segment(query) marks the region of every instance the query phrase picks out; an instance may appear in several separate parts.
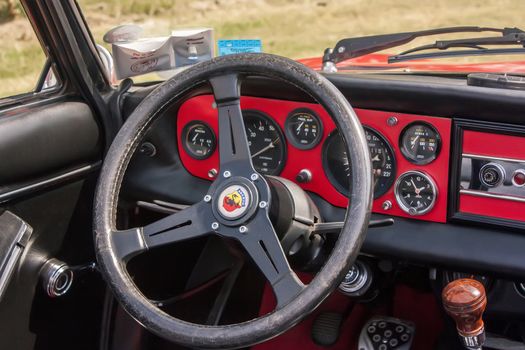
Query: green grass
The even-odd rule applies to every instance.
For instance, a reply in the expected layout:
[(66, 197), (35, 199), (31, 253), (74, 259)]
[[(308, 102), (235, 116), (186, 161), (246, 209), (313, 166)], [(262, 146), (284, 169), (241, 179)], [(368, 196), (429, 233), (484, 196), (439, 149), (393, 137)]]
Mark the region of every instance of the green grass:
[(9, 79), (10, 78), (15, 78), (25, 74), (30, 75), (38, 74), (43, 66), (45, 61), (45, 57), (40, 46), (36, 45), (15, 45), (13, 47), (0, 51), (0, 62), (17, 62), (13, 65), (0, 65), (0, 77)]
[[(215, 28), (215, 39), (252, 38), (262, 39), (264, 51), (294, 58), (320, 56), (325, 48), (334, 46), (338, 39), (346, 37), (415, 30), (458, 25), (472, 25), (506, 27), (524, 27), (525, 0), (434, 0), (430, 1), (412, 0), (200, 0), (117, 0), (111, 1), (89, 0), (78, 0), (97, 42), (101, 43), (103, 34), (112, 27), (125, 23), (137, 23), (143, 27), (147, 36), (169, 35), (172, 29), (205, 26)], [(30, 39), (32, 30), (25, 18), (20, 18), (0, 25), (0, 96), (32, 90), (44, 61), (43, 55), (37, 54), (40, 49), (37, 39)], [(420, 39), (411, 45), (427, 44), (430, 39)]]

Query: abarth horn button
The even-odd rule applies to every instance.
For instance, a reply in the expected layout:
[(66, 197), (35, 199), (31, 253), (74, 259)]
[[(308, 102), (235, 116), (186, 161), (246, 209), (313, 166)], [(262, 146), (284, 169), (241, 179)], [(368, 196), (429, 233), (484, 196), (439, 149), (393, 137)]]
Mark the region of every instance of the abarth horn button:
[(227, 187), (219, 194), (217, 203), (217, 207), (218, 211), (223, 218), (229, 220), (236, 220), (242, 217), (247, 211), (250, 207), (252, 199), (249, 190), (244, 185), (235, 184)]

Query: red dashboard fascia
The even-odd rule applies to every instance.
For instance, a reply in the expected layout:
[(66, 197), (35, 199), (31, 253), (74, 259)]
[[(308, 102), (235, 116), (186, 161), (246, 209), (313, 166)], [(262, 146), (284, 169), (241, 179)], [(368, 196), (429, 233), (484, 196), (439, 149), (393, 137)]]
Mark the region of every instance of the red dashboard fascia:
[(525, 158), (525, 137), (514, 136), (501, 134), (468, 130), (463, 131), (463, 144), (462, 149), (463, 153), (477, 155), (481, 156), (500, 157), (522, 160)]
[[(355, 109), (361, 123), (378, 131), (391, 145), (394, 151), (397, 165), (396, 178), (404, 172), (412, 170), (419, 170), (429, 175), (435, 181), (438, 191), (438, 196), (435, 206), (429, 213), (419, 216), (411, 216), (403, 211), (397, 204), (393, 185), (387, 193), (373, 201), (373, 212), (436, 222), (446, 222), (448, 189), (450, 147), (451, 119), (409, 114), (360, 109)], [(280, 175), (295, 182), (296, 175), (303, 169), (309, 169), (312, 175), (312, 180), (308, 183), (299, 184), (303, 189), (317, 194), (333, 205), (340, 207), (346, 207), (349, 199), (339, 192), (330, 182), (324, 171), (322, 157), (323, 144), (327, 137), (335, 128), (335, 124), (325, 110), (319, 104), (243, 96), (241, 100), (241, 109), (246, 110), (258, 110), (271, 117), (284, 130), (285, 121), (289, 113), (299, 108), (309, 108), (319, 116), (323, 125), (323, 137), (317, 146), (308, 150), (302, 150), (293, 146), (290, 142), (286, 142), (287, 157), (285, 165)], [(218, 128), (217, 111), (214, 107), (214, 100), (212, 95), (200, 95), (189, 99), (182, 104), (178, 112), (177, 125), (177, 140), (182, 163), (191, 175), (212, 181), (208, 175), (210, 169), (219, 170), (219, 157), (217, 148), (209, 158), (202, 160), (197, 160), (189, 156), (182, 146), (182, 130), (187, 123), (196, 120), (206, 123), (218, 135)], [(432, 125), (438, 130), (442, 141), (440, 153), (436, 160), (426, 165), (419, 165), (413, 164), (406, 160), (399, 149), (399, 138), (402, 131), (409, 123), (423, 121)], [(388, 210), (383, 210), (382, 205), (386, 200), (392, 202), (392, 208)], [(386, 121), (391, 117), (395, 117), (398, 121), (396, 125), (389, 126)]]
[[(464, 130), (463, 135), (462, 153), (483, 156), (514, 159), (523, 161), (525, 157), (525, 137), (513, 136), (509, 135), (469, 130)], [(495, 198), (485, 198), (462, 193), (459, 197), (459, 212), (464, 213), (524, 222), (525, 214), (525, 203)]]

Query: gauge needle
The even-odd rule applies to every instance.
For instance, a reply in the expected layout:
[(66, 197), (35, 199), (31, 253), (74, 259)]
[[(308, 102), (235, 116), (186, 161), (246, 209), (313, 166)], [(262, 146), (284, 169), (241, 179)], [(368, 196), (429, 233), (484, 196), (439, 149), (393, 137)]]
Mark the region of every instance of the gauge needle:
[(377, 154), (370, 160), (375, 161), (380, 161), (379, 155)]
[(194, 144), (198, 136), (198, 134), (195, 134), (195, 135), (192, 140), (192, 141)]
[(419, 138), (420, 137), (419, 135), (411, 142), (411, 146), (412, 150), (414, 148), (415, 144)]
[(411, 182), (415, 190), (416, 195), (419, 195), (420, 189), (419, 190), (411, 178)]
[(301, 128), (304, 124), (304, 120), (303, 123), (302, 121), (296, 129), (297, 133), (298, 135), (299, 133)]
[(265, 147), (260, 150), (251, 156), (251, 158), (253, 158), (265, 152), (270, 149), (274, 148), (275, 147), (274, 142), (276, 141), (273, 141)]

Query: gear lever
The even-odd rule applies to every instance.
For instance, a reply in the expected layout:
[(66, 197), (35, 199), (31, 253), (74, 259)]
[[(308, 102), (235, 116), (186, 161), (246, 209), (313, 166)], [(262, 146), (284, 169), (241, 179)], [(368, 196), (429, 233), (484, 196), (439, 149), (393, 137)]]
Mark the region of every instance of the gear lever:
[(484, 324), (482, 316), (487, 304), (486, 293), (483, 284), (478, 281), (473, 279), (466, 278), (452, 281), (442, 290), (442, 297), (443, 305), (446, 311), (455, 320), (458, 333), (463, 344), (468, 349), (477, 350), (481, 349), (485, 340)]

